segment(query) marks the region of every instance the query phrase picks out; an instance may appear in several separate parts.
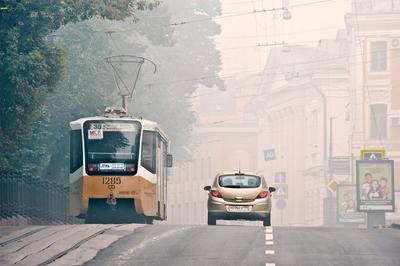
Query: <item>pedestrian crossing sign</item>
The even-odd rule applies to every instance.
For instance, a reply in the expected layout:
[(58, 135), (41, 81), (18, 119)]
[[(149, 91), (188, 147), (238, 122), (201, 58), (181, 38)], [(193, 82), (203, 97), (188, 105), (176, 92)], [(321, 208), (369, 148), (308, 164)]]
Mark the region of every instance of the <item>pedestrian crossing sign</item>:
[(276, 190), (272, 195), (274, 199), (288, 199), (288, 184), (284, 183), (286, 184), (276, 184), (273, 186), (277, 189)]
[(360, 156), (361, 160), (384, 160), (385, 158), (385, 150), (361, 150), (361, 154)]

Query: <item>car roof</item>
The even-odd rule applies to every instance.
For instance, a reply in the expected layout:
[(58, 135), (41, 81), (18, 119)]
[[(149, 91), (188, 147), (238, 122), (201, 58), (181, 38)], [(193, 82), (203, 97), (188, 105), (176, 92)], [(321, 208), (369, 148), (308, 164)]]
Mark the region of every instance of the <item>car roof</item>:
[(251, 172), (244, 172), (238, 171), (236, 172), (222, 172), (218, 173), (217, 177), (218, 176), (227, 175), (251, 175), (256, 176), (263, 177), (263, 175), (257, 173)]

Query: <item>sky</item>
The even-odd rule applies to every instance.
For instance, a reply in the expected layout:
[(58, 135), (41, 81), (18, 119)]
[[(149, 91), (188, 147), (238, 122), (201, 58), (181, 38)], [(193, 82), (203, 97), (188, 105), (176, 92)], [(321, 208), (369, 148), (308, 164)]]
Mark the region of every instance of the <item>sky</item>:
[[(253, 73), (262, 71), (268, 55), (268, 46), (257, 46), (260, 45), (270, 44), (286, 42), (290, 45), (303, 45), (316, 46), (319, 39), (335, 38), (337, 30), (345, 27), (344, 15), (350, 11), (350, 0), (283, 0), (289, 7), (289, 11), (292, 17), (290, 20), (282, 20), (282, 10), (251, 13), (247, 15), (215, 19), (221, 26), (222, 31), (220, 35), (215, 37), (216, 46), (221, 52), (223, 62), (221, 76), (237, 75)], [(282, 0), (221, 0), (222, 10), (222, 16), (248, 12), (282, 8)]]

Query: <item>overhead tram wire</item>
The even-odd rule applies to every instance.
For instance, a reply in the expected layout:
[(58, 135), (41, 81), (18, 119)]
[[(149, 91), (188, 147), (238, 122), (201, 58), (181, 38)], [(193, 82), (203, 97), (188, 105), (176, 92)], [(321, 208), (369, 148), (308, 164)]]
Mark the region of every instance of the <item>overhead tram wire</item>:
[[(260, 43), (259, 35), (258, 26), (257, 14), (255, 12), (254, 14), (254, 19), (256, 35), (257, 45), (261, 44)], [(261, 55), (260, 50), (257, 50), (259, 61), (259, 65), (261, 66), (262, 64), (261, 57), (262, 59)], [(253, 9), (254, 12), (256, 10), (256, 6), (255, 5), (254, 0), (251, 0)], [(264, 9), (263, 5), (262, 8)]]
[[(283, 11), (283, 8), (279, 8), (277, 9), (266, 9), (251, 11), (236, 13), (228, 14), (219, 16), (211, 17), (207, 17), (202, 19), (198, 19), (178, 22), (168, 24), (164, 24), (156, 25), (153, 27), (163, 27), (178, 26), (185, 25), (193, 23), (204, 22), (214, 20), (218, 20), (222, 19), (242, 16), (249, 15), (255, 13), (263, 13), (265, 14), (270, 12)], [(305, 3), (293, 5), (289, 6), (290, 9), (294, 8), (307, 6), (316, 5), (328, 2), (339, 1), (345, 1), (343, 0), (319, 0), (321, 1), (316, 1)], [(137, 31), (134, 29), (128, 29), (130, 30), (125, 30), (113, 31), (113, 33), (117, 33), (132, 32)]]
[[(241, 71), (235, 72), (221, 77), (219, 78), (225, 79), (234, 78), (241, 74), (249, 73), (250, 74), (254, 74), (257, 76), (268, 76), (284, 74), (290, 71), (268, 72), (274, 68), (265, 68), (262, 72), (254, 70), (250, 71)], [(307, 61), (298, 63), (288, 64), (282, 64), (276, 67), (303, 65), (318, 63), (331, 62), (339, 59), (343, 59), (353, 57), (361, 54), (357, 54), (353, 56), (347, 56), (337, 57), (329, 59), (324, 59), (311, 61)], [(205, 80), (215, 78), (217, 76), (213, 76), (209, 75), (211, 76), (206, 76), (189, 79), (179, 80), (173, 80), (169, 82), (149, 83), (147, 84), (156, 85), (163, 85), (180, 83)], [(326, 73), (327, 69), (311, 73), (307, 73), (297, 76), (300, 77), (304, 77), (308, 76), (312, 74), (321, 74)], [(277, 79), (277, 81), (285, 80), (284, 78), (282, 79)], [(357, 63), (363, 63), (361, 62), (354, 62)], [(365, 61), (368, 63), (369, 61)]]
[[(266, 9), (249, 11), (245, 12), (231, 14), (227, 15), (223, 15), (214, 17), (209, 17), (201, 19), (190, 20), (172, 23), (162, 26), (177, 26), (189, 24), (194, 23), (203, 22), (213, 20), (218, 20), (227, 18), (243, 16), (251, 14), (262, 13), (271, 12), (284, 11), (284, 8), (272, 8), (270, 9)], [(327, 2), (338, 1), (336, 0), (319, 0), (321, 1), (316, 1), (307, 3), (299, 4), (290, 6), (291, 10), (293, 8), (307, 6), (324, 3)], [(273, 6), (274, 4), (274, 0), (273, 1)]]
[(213, 20), (218, 20), (228, 18), (237, 17), (252, 14), (262, 13), (269, 12), (275, 12), (282, 9), (276, 9), (272, 8), (274, 9), (269, 9), (257, 10), (239, 13), (229, 14), (231, 15), (224, 15), (213, 17), (209, 17), (201, 19), (190, 20), (186, 21), (171, 23), (167, 25), (163, 25), (166, 26), (177, 26), (189, 24), (194, 23), (203, 22)]

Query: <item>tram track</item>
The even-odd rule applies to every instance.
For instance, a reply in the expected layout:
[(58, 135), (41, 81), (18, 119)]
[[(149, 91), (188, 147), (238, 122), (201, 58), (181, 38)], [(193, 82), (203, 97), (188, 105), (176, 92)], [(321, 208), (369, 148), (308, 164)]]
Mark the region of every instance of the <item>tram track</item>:
[(51, 257), (42, 263), (38, 264), (38, 266), (41, 266), (48, 265), (54, 262), (70, 252), (74, 250), (79, 248), (79, 247), (87, 242), (92, 239), (102, 234), (106, 233), (106, 232), (117, 228), (122, 226), (124, 225), (116, 225), (111, 227), (103, 229), (81, 240), (77, 243), (71, 247)]
[(30, 228), (22, 229), (2, 238), (0, 249), (0, 265), (80, 265), (94, 258), (98, 252), (125, 236), (130, 234), (139, 227), (144, 226), (141, 224), (135, 224), (100, 224), (68, 226), (45, 226), (38, 228)]
[(0, 243), (0, 247), (6, 246), (7, 245), (13, 242), (15, 242), (29, 236), (41, 231), (45, 229), (46, 229), (46, 227), (43, 227), (36, 229), (23, 234), (14, 238), (1, 242)]

